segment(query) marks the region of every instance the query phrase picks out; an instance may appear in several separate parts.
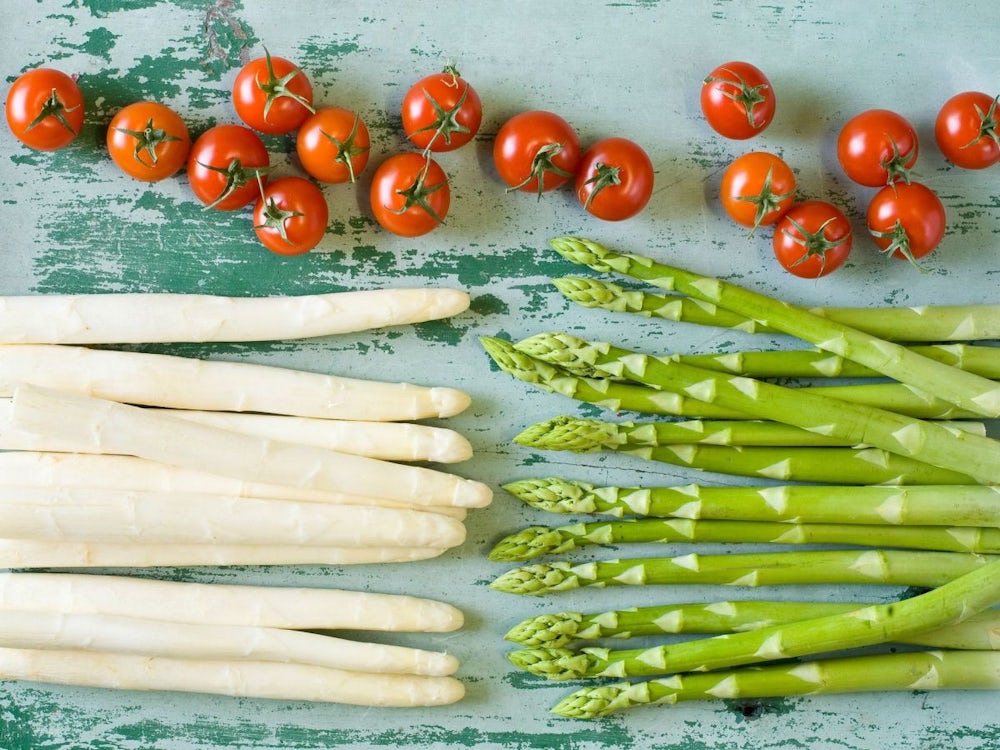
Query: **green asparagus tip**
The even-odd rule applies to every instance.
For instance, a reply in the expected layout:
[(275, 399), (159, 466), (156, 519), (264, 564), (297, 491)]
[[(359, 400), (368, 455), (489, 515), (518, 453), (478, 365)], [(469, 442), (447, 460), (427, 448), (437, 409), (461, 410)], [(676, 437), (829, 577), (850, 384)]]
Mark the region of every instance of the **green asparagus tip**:
[(577, 452), (587, 452), (608, 448), (612, 449), (624, 444), (624, 439), (616, 425), (597, 419), (590, 419), (567, 416), (560, 416), (530, 426), (514, 438), (514, 442), (524, 446), (544, 450), (567, 450)]
[(611, 272), (615, 270), (611, 264), (619, 256), (611, 252), (598, 243), (576, 237), (564, 236), (551, 239), (549, 245), (564, 258), (579, 265), (584, 265), (602, 272)]
[(597, 369), (594, 365), (602, 345), (589, 342), (581, 338), (560, 332), (550, 332), (533, 335), (513, 344), (514, 349), (523, 354), (551, 365), (560, 367), (572, 374), (583, 377), (607, 377), (608, 373)]
[(554, 477), (513, 481), (503, 485), (504, 489), (515, 497), (531, 507), (549, 512), (562, 514), (591, 513), (597, 509), (590, 492), (595, 488), (591, 484)]
[(624, 289), (617, 285), (585, 277), (564, 277), (553, 279), (552, 283), (560, 293), (570, 301), (585, 307), (599, 307), (610, 304), (614, 304), (624, 296)]
[(576, 612), (562, 612), (560, 613), (546, 613), (524, 620), (513, 627), (505, 634), (504, 639), (529, 648), (542, 647), (548, 647), (553, 648), (564, 647), (575, 640), (583, 617), (582, 613)]
[(585, 677), (592, 660), (585, 651), (575, 651), (563, 648), (528, 648), (511, 651), (507, 656), (512, 664), (522, 670), (553, 681), (561, 681)]
[(496, 543), (488, 555), (488, 560), (504, 562), (524, 561), (551, 554), (560, 554), (576, 548), (573, 539), (564, 539), (558, 531), (544, 526), (532, 526), (507, 536)]
[(606, 685), (602, 686), (583, 688), (572, 693), (562, 699), (551, 709), (552, 713), (568, 718), (585, 719), (599, 718), (614, 712), (618, 707), (616, 703), (624, 693), (626, 688), (619, 685)]
[(552, 562), (554, 563), (536, 564), (516, 568), (501, 575), (491, 582), (490, 587), (501, 592), (524, 595), (538, 595), (553, 591), (574, 589), (579, 587), (579, 577), (571, 572), (572, 565), (567, 562)]

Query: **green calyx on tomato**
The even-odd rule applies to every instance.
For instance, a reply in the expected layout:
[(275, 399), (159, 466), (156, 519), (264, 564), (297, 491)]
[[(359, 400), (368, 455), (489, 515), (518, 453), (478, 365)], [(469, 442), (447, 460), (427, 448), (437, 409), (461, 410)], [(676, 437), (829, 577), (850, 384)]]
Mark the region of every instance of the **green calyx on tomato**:
[(527, 185), (533, 180), (537, 180), (537, 193), (539, 201), (545, 190), (544, 179), (546, 174), (552, 173), (564, 178), (572, 177), (573, 173), (562, 168), (553, 162), (553, 158), (563, 151), (564, 146), (560, 143), (549, 143), (540, 147), (532, 158), (529, 173), (520, 183), (508, 187), (506, 192), (512, 192), (520, 189)]
[(392, 212), (400, 216), (413, 207), (418, 207), (427, 213), (436, 223), (443, 224), (443, 218), (435, 210), (428, 199), (431, 195), (445, 187), (447, 183), (442, 182), (429, 186), (425, 183), (431, 162), (428, 158), (423, 169), (408, 188), (395, 190), (396, 194), (404, 199), (404, 205)]
[(767, 84), (749, 85), (744, 78), (734, 71), (724, 69), (732, 78), (710, 75), (704, 79), (704, 83), (723, 83), (734, 87), (736, 91), (722, 91), (723, 95), (737, 103), (745, 110), (749, 125), (755, 129), (760, 127), (754, 116), (754, 108), (767, 102), (767, 97), (763, 92), (771, 87)]
[[(432, 132), (433, 134), (424, 151), (432, 151), (432, 146), (438, 137), (443, 138), (444, 142), (449, 145), (452, 143), (452, 136), (456, 134), (468, 134), (472, 131), (458, 120), (458, 116), (468, 97), (469, 88), (467, 86), (462, 92), (459, 98), (449, 110), (444, 107), (423, 87), (422, 91), (424, 96), (435, 112), (435, 119), (428, 124), (413, 131), (415, 133)], [(447, 66), (443, 72), (453, 77), (450, 86), (457, 87), (460, 75), (457, 69), (452, 66)]]
[(77, 136), (77, 132), (67, 118), (65, 113), (73, 111), (76, 107), (66, 107), (59, 97), (56, 89), (52, 88), (51, 94), (32, 121), (25, 127), (25, 131), (29, 131), (36, 127), (51, 116), (70, 133)]
[(594, 168), (594, 175), (586, 180), (584, 184), (593, 185), (593, 189), (588, 196), (584, 204), (584, 208), (588, 210), (595, 197), (604, 189), (612, 186), (621, 185), (621, 167), (601, 163), (597, 163)]
[(275, 197), (267, 197), (263, 213), (263, 221), (259, 224), (255, 225), (254, 229), (272, 229), (277, 231), (282, 240), (291, 246), (293, 244), (289, 238), (286, 229), (286, 221), (292, 218), (305, 215), (302, 212), (293, 210), (285, 210), (278, 206)]
[(997, 131), (1000, 126), (997, 111), (1000, 95), (994, 97), (988, 110), (984, 113), (978, 104), (974, 105), (976, 112), (981, 120), (978, 135), (960, 148), (970, 148), (983, 139), (988, 139), (1000, 146), (1000, 132)]
[(311, 113), (316, 113), (310, 101), (289, 89), (287, 85), (294, 78), (302, 74), (302, 70), (297, 66), (284, 76), (278, 78), (275, 73), (273, 63), (269, 51), (265, 48), (265, 58), (268, 77), (266, 81), (258, 81), (257, 85), (265, 95), (266, 99), (263, 106), (263, 118), (266, 120), (272, 106), (276, 100), (282, 97), (290, 98), (302, 105)]
[(737, 196), (737, 200), (751, 203), (755, 208), (753, 225), (750, 231), (751, 234), (759, 227), (766, 216), (775, 212), (779, 212), (787, 201), (795, 195), (795, 191), (778, 194), (773, 193), (772, 186), (774, 166), (768, 168), (761, 191), (754, 195), (745, 195)]
[(214, 208), (238, 190), (249, 184), (251, 180), (259, 180), (269, 172), (269, 167), (258, 167), (246, 168), (239, 159), (232, 159), (227, 166), (223, 167), (197, 162), (200, 166), (206, 169), (224, 175), (226, 182), (224, 188), (216, 198), (204, 206), (204, 210)]
[(350, 132), (344, 140), (339, 139), (324, 130), (320, 130), (320, 135), (335, 147), (334, 162), (343, 165), (347, 169), (350, 183), (356, 182), (356, 176), (354, 168), (354, 157), (370, 152), (370, 147), (356, 145), (361, 119), (356, 115)]
[(900, 219), (897, 219), (891, 229), (887, 231), (880, 231), (869, 228), (870, 233), (874, 238), (885, 241), (884, 247), (879, 247), (879, 252), (889, 256), (895, 255), (904, 258), (920, 271), (926, 273), (927, 269), (920, 264), (913, 249), (910, 235)]
[(784, 235), (803, 247), (802, 257), (790, 264), (791, 268), (805, 263), (815, 257), (820, 259), (821, 276), (825, 270), (825, 261), (828, 253), (836, 250), (848, 242), (848, 237), (843, 237), (833, 240), (827, 239), (825, 232), (828, 226), (835, 222), (836, 218), (827, 219), (813, 232), (808, 231), (804, 226), (786, 215), (785, 220), (794, 227), (800, 236), (796, 237), (783, 229)]
[(153, 119), (149, 118), (144, 128), (140, 131), (123, 128), (115, 128), (115, 130), (136, 139), (133, 155), (136, 161), (145, 164), (142, 157), (143, 152), (148, 154), (150, 161), (153, 165), (157, 164), (158, 156), (156, 151), (157, 147), (166, 142), (178, 142), (182, 139), (167, 132), (163, 129), (154, 127)]
[(881, 162), (881, 165), (888, 175), (888, 184), (892, 184), (898, 182), (909, 184), (910, 180), (910, 168), (913, 162), (913, 155), (912, 151), (901, 153), (897, 143), (893, 140), (891, 143), (892, 153), (891, 157)]

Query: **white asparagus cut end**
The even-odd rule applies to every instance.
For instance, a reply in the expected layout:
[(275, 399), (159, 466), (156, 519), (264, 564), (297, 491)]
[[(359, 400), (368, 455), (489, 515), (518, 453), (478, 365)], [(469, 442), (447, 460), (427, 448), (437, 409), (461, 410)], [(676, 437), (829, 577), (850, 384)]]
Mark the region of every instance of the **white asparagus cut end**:
[(365, 630), (407, 632), (453, 632), (463, 626), (464, 619), (462, 611), (447, 603), (415, 596), (335, 589), (182, 582), (116, 575), (96, 575), (77, 573), (8, 573), (0, 573), (0, 608), (42, 612), (56, 612), (143, 617), (165, 621), (318, 630)]
[(468, 408), (471, 398), (459, 389), (358, 379), (244, 362), (223, 362), (170, 355), (90, 349), (70, 346), (23, 345), (0, 347), (0, 395), (10, 396), (20, 382), (140, 405), (199, 410), (271, 413), (307, 417), (370, 421), (399, 421), (452, 417)]
[(72, 440), (90, 444), (90, 452), (126, 454), (251, 481), (372, 496), (419, 505), (445, 503), (461, 507), (484, 507), (492, 501), (492, 491), (483, 483), (425, 467), (395, 463), (242, 434), (111, 401), (24, 385), (15, 390), (11, 423), (13, 429), (36, 434), (60, 433)]
[(84, 344), (266, 341), (310, 338), (441, 319), (453, 316), (467, 309), (471, 299), (465, 291), (443, 288), (403, 288), (307, 295), (252, 298), (188, 294), (148, 293), (12, 296), (0, 297), (0, 343)]
[(47, 541), (144, 542), (155, 544), (216, 544), (287, 546), (301, 545), (348, 547), (457, 547), (465, 541), (465, 524), (447, 516), (415, 510), (254, 499), (199, 493), (165, 493), (77, 488), (0, 487), (0, 537), (34, 539)]
[(459, 666), (457, 659), (451, 654), (401, 646), (363, 642), (306, 632), (276, 628), (167, 622), (151, 619), (93, 614), (0, 610), (0, 648), (45, 649), (73, 649), (188, 659), (245, 659), (306, 664), (360, 672), (367, 672), (442, 676), (453, 674)]
[(402, 563), (430, 559), (444, 554), (444, 548), (366, 547), (280, 546), (264, 545), (112, 543), (76, 542), (54, 542), (26, 539), (0, 539), (0, 567), (21, 569), (44, 568), (132, 568), (218, 566), (340, 565)]
[(250, 482), (170, 465), (133, 456), (106, 454), (58, 453), (35, 451), (0, 452), (0, 485), (23, 487), (53, 487), (188, 493), (197, 492), (253, 498), (353, 505), (418, 509), (447, 515), (459, 521), (467, 517), (466, 509), (441, 504), (413, 505), (374, 497)]
[(454, 677), (380, 674), (348, 671), (310, 665), (242, 660), (192, 660), (67, 650), (0, 649), (0, 680), (17, 680), (43, 683), (134, 690), (158, 690), (216, 694), (238, 697), (323, 702), (385, 707), (414, 707), (452, 704), (464, 697), (464, 685)]

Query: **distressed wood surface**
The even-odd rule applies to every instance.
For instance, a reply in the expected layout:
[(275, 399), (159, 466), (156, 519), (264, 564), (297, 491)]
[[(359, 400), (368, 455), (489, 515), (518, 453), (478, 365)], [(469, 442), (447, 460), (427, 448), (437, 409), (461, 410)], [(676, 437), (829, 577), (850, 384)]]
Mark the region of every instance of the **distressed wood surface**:
[[(492, 483), (556, 473), (598, 482), (681, 484), (706, 478), (617, 456), (542, 454), (511, 445), (510, 438), (531, 421), (581, 410), (559, 396), (540, 394), (491, 369), (477, 338), (564, 329), (648, 349), (704, 352), (789, 344), (785, 339), (621, 319), (567, 307), (547, 279), (576, 271), (545, 248), (550, 236), (573, 233), (653, 255), (807, 305), (855, 305), (993, 302), (1000, 268), (1000, 185), (997, 168), (977, 173), (951, 168), (932, 145), (933, 118), (943, 100), (962, 89), (996, 92), (998, 35), (994, 3), (755, 2), (636, 0), (629, 2), (378, 3), (163, 0), (1, 1), (0, 69), (7, 84), (27, 68), (49, 65), (77, 75), (89, 106), (85, 131), (71, 147), (53, 154), (32, 152), (0, 132), (0, 293), (159, 291), (262, 295), (425, 284), (459, 285), (475, 296), (471, 310), (448, 322), (292, 343), (146, 347), (193, 356), (278, 364), (357, 377), (405, 380), (464, 388), (475, 398), (470, 411), (446, 423), (471, 439), (477, 455), (455, 471)], [(546, 710), (570, 689), (518, 674), (505, 661), (502, 634), (523, 617), (556, 608), (590, 609), (760, 594), (701, 587), (674, 590), (574, 592), (561, 598), (521, 599), (490, 591), (486, 584), (506, 567), (484, 560), (493, 541), (517, 527), (547, 520), (498, 491), (493, 507), (469, 514), (467, 544), (436, 560), (389, 567), (180, 569), (144, 573), (186, 580), (331, 586), (417, 594), (447, 600), (466, 611), (468, 625), (458, 633), (419, 639), (420, 645), (456, 653), (469, 694), (459, 705), (429, 710), (381, 710), (169, 694), (146, 694), (0, 683), (0, 749), (121, 750), (436, 747), (607, 749), (649, 747), (667, 749), (920, 747), (972, 750), (1000, 744), (995, 693), (907, 693), (767, 701), (748, 719), (740, 706), (717, 703), (635, 711), (592, 723), (553, 719)], [(400, 131), (399, 104), (410, 83), (453, 62), (481, 93), (485, 112), (483, 130), (471, 146), (439, 157), (453, 184), (452, 209), (445, 226), (421, 239), (392, 238), (369, 219), (366, 193), (371, 166), (358, 185), (325, 187), (333, 221), (318, 251), (299, 258), (276, 258), (257, 245), (247, 212), (203, 212), (182, 175), (152, 186), (129, 179), (112, 166), (102, 145), (107, 122), (117, 109), (137, 99), (157, 99), (175, 107), (195, 131), (235, 119), (228, 92), (239, 65), (266, 47), (299, 62), (314, 82), (317, 102), (359, 110), (372, 131), (374, 164), (406, 146)], [(878, 256), (862, 235), (847, 267), (821, 282), (795, 279), (776, 269), (766, 231), (750, 239), (722, 215), (716, 200), (720, 174), (730, 159), (750, 149), (777, 149), (794, 165), (803, 195), (832, 198), (846, 207), (858, 233), (869, 191), (850, 185), (835, 163), (836, 128), (856, 111), (871, 107), (893, 108), (915, 122), (924, 145), (916, 172), (941, 195), (949, 214), (948, 234), (923, 273)], [(566, 190), (542, 197), (505, 193), (491, 165), (492, 136), (507, 117), (530, 107), (557, 111), (577, 127), (585, 143), (613, 133), (634, 138), (647, 148), (657, 168), (657, 191), (643, 215), (623, 224), (603, 224), (585, 215)], [(716, 63), (747, 58), (767, 71), (778, 93), (778, 115), (772, 127), (752, 142), (725, 141), (708, 131), (698, 108), (699, 81)], [(767, 592), (770, 596), (897, 597), (897, 589), (841, 590)], [(267, 138), (277, 175), (297, 173), (289, 137)]]

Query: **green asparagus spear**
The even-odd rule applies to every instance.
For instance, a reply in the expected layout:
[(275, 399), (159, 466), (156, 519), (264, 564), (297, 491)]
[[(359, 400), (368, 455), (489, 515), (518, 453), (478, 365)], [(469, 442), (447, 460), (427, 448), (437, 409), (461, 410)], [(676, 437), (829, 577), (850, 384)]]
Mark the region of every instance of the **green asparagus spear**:
[[(1000, 305), (973, 305), (871, 308), (810, 308), (811, 313), (890, 341), (929, 342), (991, 340), (1000, 338)], [(752, 333), (780, 333), (778, 329), (700, 299), (676, 295), (665, 295), (624, 288), (616, 284), (592, 278), (566, 277), (553, 280), (554, 285), (568, 299), (583, 306), (619, 312), (628, 312), (680, 322), (731, 328)]]
[(769, 419), (858, 444), (870, 445), (936, 466), (968, 474), (986, 483), (1000, 482), (1000, 441), (881, 409), (848, 403), (813, 392), (805, 393), (799, 390), (740, 376), (733, 376), (661, 359), (600, 342), (593, 343), (565, 334), (540, 334), (514, 344), (517, 349), (531, 356), (564, 366), (593, 369), (708, 402), (739, 410), (759, 419)]
[(674, 704), (682, 701), (716, 699), (751, 699), (769, 697), (831, 693), (902, 690), (906, 691), (992, 689), (1000, 688), (1000, 653), (971, 651), (905, 652), (843, 657), (698, 674), (682, 674), (660, 679), (581, 688), (563, 699), (552, 709), (553, 713), (569, 718), (585, 719), (605, 716), (634, 706), (654, 704)]
[(552, 240), (550, 244), (563, 257), (601, 272), (617, 272), (645, 281), (664, 289), (697, 298), (760, 321), (777, 330), (798, 337), (820, 348), (859, 363), (895, 380), (929, 392), (963, 408), (988, 417), (1000, 417), (1000, 385), (993, 381), (917, 354), (902, 346), (772, 298), (725, 282), (666, 265), (641, 255), (615, 253), (595, 242), (576, 238), (563, 237)]
[(848, 485), (715, 486), (637, 487), (596, 486), (586, 482), (555, 477), (518, 480), (505, 484), (503, 488), (530, 506), (553, 513), (568, 514), (591, 513), (618, 517), (637, 516), (823, 523), (938, 525), (1000, 527), (1000, 487), (979, 485), (852, 486)]
[(935, 587), (985, 565), (992, 559), (988, 556), (964, 553), (873, 549), (859, 550), (821, 550), (719, 554), (690, 554), (673, 557), (634, 558), (573, 563), (566, 561), (533, 564), (516, 568), (500, 575), (489, 585), (496, 590), (514, 594), (537, 595), (586, 587), (698, 584), (720, 584), (744, 586), (833, 583), (842, 584), (880, 584), (925, 587)]

